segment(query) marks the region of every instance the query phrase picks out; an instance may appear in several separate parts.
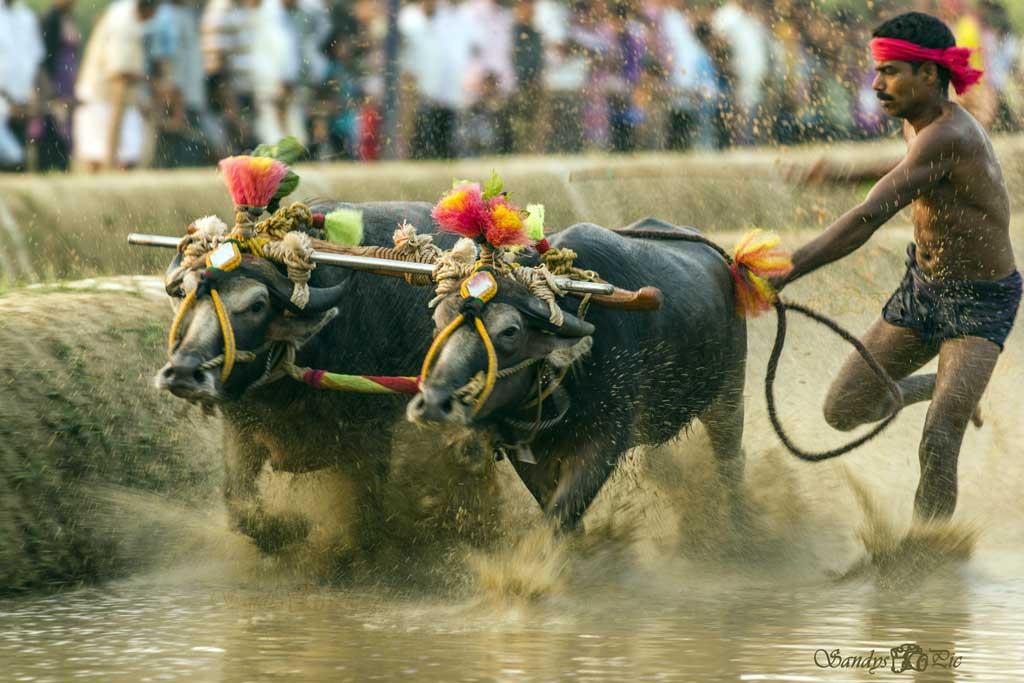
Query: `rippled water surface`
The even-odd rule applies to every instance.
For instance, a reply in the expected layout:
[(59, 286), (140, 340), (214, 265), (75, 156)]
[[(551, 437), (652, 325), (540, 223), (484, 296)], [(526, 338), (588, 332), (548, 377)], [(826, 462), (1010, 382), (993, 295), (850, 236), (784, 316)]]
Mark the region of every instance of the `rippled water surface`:
[[(799, 681), (940, 680), (1012, 681), (1024, 678), (1021, 639), (1024, 634), (1024, 584), (1018, 581), (984, 582), (956, 571), (900, 594), (882, 592), (869, 584), (825, 585), (779, 591), (763, 585), (738, 585), (709, 594), (697, 583), (681, 581), (671, 588), (637, 575), (633, 586), (604, 586), (599, 594), (576, 593), (535, 604), (500, 608), (464, 600), (410, 599), (393, 595), (357, 594), (315, 587), (201, 586), (177, 587), (141, 582), (38, 599), (8, 602), (0, 606), (0, 659), (4, 664), (4, 681), (63, 681), (84, 678), (107, 681), (397, 680), (506, 681), (613, 680), (795, 680)], [(892, 673), (892, 662), (876, 662), (875, 668), (841, 668), (852, 657), (890, 657), (890, 648), (904, 643), (917, 644), (930, 661), (925, 672)], [(921, 656), (907, 659), (920, 668)]]

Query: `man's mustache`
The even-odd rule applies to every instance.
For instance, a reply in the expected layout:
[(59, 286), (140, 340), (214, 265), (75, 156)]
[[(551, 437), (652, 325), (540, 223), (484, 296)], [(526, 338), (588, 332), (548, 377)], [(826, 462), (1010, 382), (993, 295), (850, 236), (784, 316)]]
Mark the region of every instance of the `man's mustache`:
[(891, 101), (895, 98), (884, 93), (876, 93), (876, 97), (881, 101)]

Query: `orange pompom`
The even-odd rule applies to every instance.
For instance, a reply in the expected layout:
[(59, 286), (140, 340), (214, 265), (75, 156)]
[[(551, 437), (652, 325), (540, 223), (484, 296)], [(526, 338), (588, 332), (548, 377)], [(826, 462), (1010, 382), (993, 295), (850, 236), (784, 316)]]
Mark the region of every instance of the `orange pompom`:
[(744, 235), (734, 250), (733, 261), (730, 270), (734, 280), (737, 312), (744, 317), (752, 317), (760, 313), (771, 309), (777, 295), (766, 278), (786, 276), (793, 269), (790, 253), (779, 246), (781, 241), (777, 234), (756, 229)]
[(495, 247), (518, 245), (525, 246), (532, 243), (527, 233), (522, 213), (519, 209), (507, 202), (506, 198), (498, 196), (491, 200), (490, 207), (490, 214), (491, 220), (485, 234), (488, 242)]

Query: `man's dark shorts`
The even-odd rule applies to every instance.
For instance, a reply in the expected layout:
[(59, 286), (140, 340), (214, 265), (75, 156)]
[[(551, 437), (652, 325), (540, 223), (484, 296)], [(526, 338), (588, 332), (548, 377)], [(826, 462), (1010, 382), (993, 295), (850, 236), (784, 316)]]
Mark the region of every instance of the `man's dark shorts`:
[(947, 339), (973, 336), (990, 340), (1002, 349), (1013, 325), (1022, 296), (1022, 278), (1019, 270), (1004, 279), (992, 281), (976, 280), (944, 281), (933, 280), (921, 271), (916, 260), (916, 245), (912, 242), (907, 248), (907, 271), (900, 285), (883, 309), (883, 317), (890, 324), (914, 330), (924, 342), (931, 344)]

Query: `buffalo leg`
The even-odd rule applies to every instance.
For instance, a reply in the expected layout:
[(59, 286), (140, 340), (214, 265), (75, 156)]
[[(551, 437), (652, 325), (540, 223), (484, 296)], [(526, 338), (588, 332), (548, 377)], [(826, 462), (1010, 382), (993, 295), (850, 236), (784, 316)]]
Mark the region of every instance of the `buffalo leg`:
[(611, 443), (582, 445), (567, 456), (556, 459), (558, 466), (558, 482), (553, 494), (545, 507), (545, 514), (559, 524), (563, 531), (571, 531), (577, 528), (585, 513), (613, 472), (625, 448), (612, 440)]
[(737, 520), (742, 516), (744, 506), (741, 498), (745, 456), (742, 446), (742, 439), (744, 427), (744, 408), (743, 395), (744, 381), (742, 373), (736, 373), (729, 381), (724, 389), (700, 419), (705, 426), (708, 434), (720, 479), (725, 487), (730, 511)]
[(270, 515), (264, 509), (259, 497), (257, 480), (263, 465), (269, 458), (269, 450), (261, 444), (242, 438), (225, 424), (224, 462), (225, 466), (224, 497), (231, 526), (252, 539), (260, 550), (268, 553), (273, 552), (293, 541), (303, 538), (308, 531), (308, 522), (296, 515)]
[(558, 482), (558, 463), (557, 458), (540, 455), (538, 464), (525, 463), (520, 461), (513, 456), (508, 458), (519, 477), (543, 511), (548, 509), (548, 504), (555, 492)]

